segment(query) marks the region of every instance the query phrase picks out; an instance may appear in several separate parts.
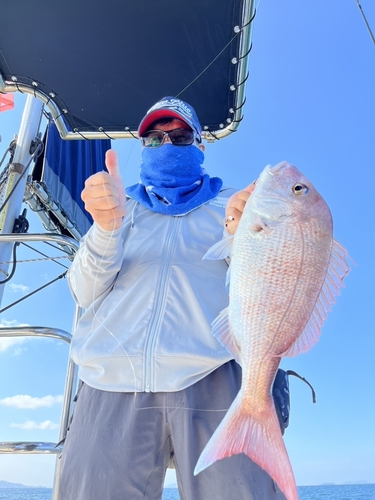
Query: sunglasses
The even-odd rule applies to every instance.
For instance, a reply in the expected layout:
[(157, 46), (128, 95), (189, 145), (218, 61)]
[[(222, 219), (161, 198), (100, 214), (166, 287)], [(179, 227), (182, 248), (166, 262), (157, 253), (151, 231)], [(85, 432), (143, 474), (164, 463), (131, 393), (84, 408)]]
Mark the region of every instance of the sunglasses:
[(195, 138), (195, 134), (193, 130), (189, 129), (182, 128), (178, 128), (170, 131), (154, 130), (150, 130), (145, 132), (141, 138), (142, 145), (147, 148), (151, 148), (160, 147), (164, 143), (167, 136), (168, 136), (173, 145), (180, 146), (187, 146), (193, 144)]

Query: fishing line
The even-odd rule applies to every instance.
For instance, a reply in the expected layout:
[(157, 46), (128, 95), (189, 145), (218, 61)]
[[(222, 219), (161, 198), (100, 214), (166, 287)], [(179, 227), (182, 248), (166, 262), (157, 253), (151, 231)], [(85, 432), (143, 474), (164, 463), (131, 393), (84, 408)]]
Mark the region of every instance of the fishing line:
[(177, 92), (176, 97), (178, 97), (182, 94), (200, 78), (211, 66), (222, 54), (233, 42), (239, 35), (245, 27), (253, 21), (256, 13), (256, 11), (259, 5), (261, 0), (258, 1), (258, 6), (255, 8), (254, 13), (250, 20), (237, 32), (212, 60), (190, 83), (178, 93)]
[(236, 39), (240, 32), (234, 35), (231, 39), (223, 48), (214, 58), (190, 83), (175, 96), (178, 97), (184, 92), (200, 78), (209, 68), (220, 56), (232, 42)]
[[(113, 332), (108, 329), (98, 315), (98, 310), (95, 309), (95, 300), (98, 277), (99, 272), (102, 268), (104, 257), (113, 238), (113, 234), (116, 229), (112, 229), (111, 233), (108, 239), (107, 245), (105, 249), (102, 253), (101, 259), (98, 265), (94, 281), (93, 294), (92, 305), (93, 303), (93, 312), (94, 318), (105, 331), (114, 338), (117, 343), (121, 348), (127, 358), (130, 365), (133, 373), (133, 377), (134, 389), (136, 388), (136, 376), (134, 366), (128, 353), (123, 345)], [(125, 163), (125, 167), (126, 167), (134, 147), (133, 145), (128, 155), (128, 157)], [(108, 196), (105, 190), (105, 197), (108, 203), (109, 201)], [(114, 210), (115, 209), (111, 208), (112, 214), (114, 217)], [(92, 328), (89, 333), (92, 334)], [(125, 206), (126, 204), (126, 196), (125, 198)], [(103, 183), (103, 189), (104, 187), (104, 181)], [(114, 283), (116, 276), (113, 282)], [(133, 393), (136, 395), (136, 392)], [(122, 224), (120, 227), (122, 228)]]
[[(98, 323), (116, 342), (118, 344), (125, 355), (132, 369), (133, 377), (134, 389), (136, 388), (136, 372), (130, 356), (123, 344), (114, 333), (104, 325), (103, 321), (98, 314), (100, 306), (97, 310), (95, 307), (95, 299), (98, 280), (98, 275), (101, 269), (103, 271), (103, 264), (104, 256), (113, 238), (115, 229), (113, 229), (110, 234), (106, 248), (104, 250), (95, 275), (93, 291), (93, 314), (94, 318)], [(165, 404), (163, 405), (157, 405), (145, 407), (134, 407), (138, 410), (153, 409), (161, 409), (166, 410), (170, 409), (174, 410), (181, 409), (191, 411), (223, 412), (227, 411), (229, 408), (219, 409), (202, 409), (194, 407), (180, 407), (176, 404), (171, 406)], [(134, 143), (127, 157), (124, 168), (126, 168), (134, 148), (135, 143)], [(137, 392), (134, 390), (134, 398), (137, 399)], [(115, 210), (111, 208), (113, 216)], [(108, 202), (108, 196), (106, 193), (105, 196)], [(92, 330), (90, 330), (90, 334), (92, 334)], [(125, 391), (130, 393), (133, 391)]]
[[(67, 270), (69, 269), (68, 267), (54, 259), (64, 258), (68, 258), (68, 256), (64, 256), (50, 257), (46, 254), (28, 244), (24, 242), (21, 242), (22, 245), (45, 257), (45, 259), (34, 259), (31, 261), (45, 260), (49, 260), (54, 262)], [(27, 260), (21, 261), (18, 260), (18, 263), (22, 262), (30, 262), (30, 260), (28, 261)]]
[(9, 74), (12, 74), (12, 72), (7, 60), (7, 59), (4, 54), (3, 50), (0, 49), (0, 54), (2, 58), (8, 69)]
[[(104, 256), (112, 240), (115, 229), (113, 229), (108, 239), (107, 245), (103, 253), (97, 269), (94, 281), (93, 294), (93, 301), (92, 299), (93, 307), (93, 311), (94, 319), (98, 322), (100, 326), (104, 328), (106, 332), (112, 336), (121, 348), (128, 360), (130, 364), (133, 374), (134, 389), (136, 388), (136, 378), (134, 366), (128, 353), (123, 345), (113, 332), (108, 329), (98, 315), (98, 311), (95, 307), (95, 295), (98, 278), (99, 271), (103, 270), (102, 265), (104, 258)], [(136, 143), (134, 142), (127, 156), (124, 167), (126, 169), (134, 149)], [(106, 192), (105, 196), (108, 202), (109, 201)], [(112, 215), (114, 215), (114, 209), (110, 209), (112, 210)], [(134, 390), (134, 395), (136, 396), (136, 392)], [(92, 329), (89, 333), (92, 334)], [(104, 182), (102, 185), (104, 186)], [(126, 203), (126, 196), (125, 201)]]
[[(102, 269), (102, 264), (106, 253), (113, 237), (114, 231), (117, 229), (113, 229), (109, 238), (108, 239), (107, 245), (103, 253), (97, 269), (94, 281), (93, 294), (93, 299), (92, 301), (94, 318), (105, 331), (114, 338), (117, 343), (121, 348), (128, 360), (130, 364), (133, 374), (133, 378), (134, 388), (136, 388), (136, 378), (134, 366), (128, 353), (123, 345), (113, 332), (105, 326), (103, 321), (99, 318), (98, 313), (98, 309), (95, 308), (95, 301), (97, 284), (99, 271)], [(113, 216), (114, 214), (114, 209), (111, 209)], [(108, 197), (106, 193), (106, 198), (108, 201)], [(92, 334), (92, 328), (89, 333)], [(115, 276), (114, 281), (117, 280)], [(110, 291), (106, 298), (108, 298)]]
[(168, 405), (160, 406), (157, 405), (153, 406), (149, 406), (145, 407), (145, 406), (135, 408), (139, 411), (143, 410), (158, 409), (162, 409), (183, 410), (194, 411), (211, 412), (209, 413), (218, 412), (224, 412), (228, 411), (229, 407), (228, 407), (221, 409), (209, 409), (205, 408), (187, 407), (182, 407), (177, 405), (173, 406), (166, 406)]
[(373, 42), (375, 45), (375, 38), (373, 34), (369, 24), (363, 10), (359, 0), (355, 0), (361, 13), (363, 19), (368, 31)]

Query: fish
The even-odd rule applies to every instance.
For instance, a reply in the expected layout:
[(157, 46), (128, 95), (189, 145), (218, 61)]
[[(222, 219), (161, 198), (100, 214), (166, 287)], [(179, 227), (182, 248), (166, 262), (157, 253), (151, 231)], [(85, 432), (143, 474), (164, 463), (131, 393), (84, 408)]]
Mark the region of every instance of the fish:
[(204, 258), (217, 259), (231, 257), (227, 280), (229, 284), (229, 304), (212, 323), (212, 334), (225, 346), (242, 368), (242, 384), (237, 396), (199, 457), (194, 473), (196, 475), (218, 460), (243, 452), (270, 475), (288, 500), (298, 500), (297, 488), (292, 468), (283, 439), (272, 396), (272, 385), (282, 358), (296, 356), (311, 349), (320, 338), (321, 328), (350, 269), (348, 251), (333, 238), (333, 219), (328, 205), (309, 180), (293, 165), (287, 162), (282, 162), (273, 167), (269, 165), (263, 170), (255, 184), (255, 188), (246, 204), (234, 236), (225, 238), (209, 249)]

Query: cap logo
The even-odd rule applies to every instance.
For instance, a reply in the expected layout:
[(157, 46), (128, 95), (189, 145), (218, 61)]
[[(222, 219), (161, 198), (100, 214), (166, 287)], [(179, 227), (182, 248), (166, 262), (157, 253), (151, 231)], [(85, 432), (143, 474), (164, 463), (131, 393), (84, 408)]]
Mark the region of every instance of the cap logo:
[(138, 128), (138, 132), (141, 136), (152, 123), (152, 118), (155, 112), (159, 118), (163, 116), (162, 111), (165, 111), (165, 116), (173, 116), (181, 118), (184, 121), (195, 131), (197, 140), (201, 143), (201, 127), (199, 120), (193, 107), (189, 105), (185, 102), (177, 98), (170, 96), (166, 96), (152, 106), (147, 112), (145, 116), (142, 120)]
[(175, 110), (179, 113), (185, 116), (189, 119), (191, 120), (193, 117), (191, 109), (182, 101), (178, 99), (172, 99), (170, 100), (165, 100), (161, 101), (156, 104), (151, 108), (150, 109), (147, 114), (160, 108), (167, 107), (171, 108)]

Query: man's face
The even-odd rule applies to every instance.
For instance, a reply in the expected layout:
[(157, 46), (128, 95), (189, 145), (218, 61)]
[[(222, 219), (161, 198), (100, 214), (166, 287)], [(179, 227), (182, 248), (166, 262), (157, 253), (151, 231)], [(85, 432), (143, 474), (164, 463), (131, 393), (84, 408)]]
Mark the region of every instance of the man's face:
[[(174, 119), (164, 124), (158, 123), (152, 126), (152, 130), (160, 130), (166, 132), (173, 130), (182, 128), (190, 130), (191, 129), (187, 123), (182, 120), (175, 118)], [(203, 152), (205, 151), (205, 145), (202, 144), (195, 140), (193, 144), (196, 146)], [(167, 143), (171, 143), (170, 137), (166, 136), (163, 145)]]

